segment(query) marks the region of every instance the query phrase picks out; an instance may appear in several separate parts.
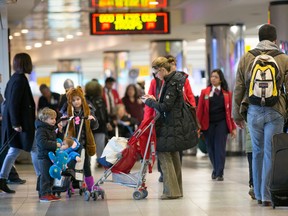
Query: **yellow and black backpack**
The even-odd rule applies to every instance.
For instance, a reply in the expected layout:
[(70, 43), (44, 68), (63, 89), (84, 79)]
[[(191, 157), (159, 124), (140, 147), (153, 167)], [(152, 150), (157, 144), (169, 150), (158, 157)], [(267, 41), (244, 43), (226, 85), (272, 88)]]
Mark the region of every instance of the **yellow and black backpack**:
[(252, 63), (251, 70), (248, 75), (248, 93), (249, 103), (254, 105), (265, 106), (272, 106), (276, 104), (279, 98), (280, 93), (282, 88), (281, 73), (277, 64), (274, 58), (276, 56), (283, 53), (277, 50), (265, 51), (261, 51), (257, 49), (252, 50), (248, 51), (256, 57)]

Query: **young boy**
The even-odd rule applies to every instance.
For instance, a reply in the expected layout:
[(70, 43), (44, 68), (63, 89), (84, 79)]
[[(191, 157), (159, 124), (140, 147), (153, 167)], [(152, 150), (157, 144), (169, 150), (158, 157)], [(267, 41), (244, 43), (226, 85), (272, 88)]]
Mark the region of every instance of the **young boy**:
[(56, 117), (57, 115), (55, 111), (47, 107), (40, 110), (38, 117), (35, 124), (36, 126), (36, 141), (38, 149), (38, 156), (40, 172), (40, 178), (37, 182), (38, 185), (40, 202), (46, 202), (57, 201), (61, 199), (51, 194), (53, 184), (53, 180), (49, 174), (49, 168), (51, 167), (52, 163), (48, 156), (48, 152), (53, 151), (54, 153), (56, 149), (62, 145), (56, 141), (56, 138), (62, 136), (62, 125), (61, 121), (58, 125), (58, 134), (56, 134), (55, 130), (57, 127), (55, 126), (56, 122)]

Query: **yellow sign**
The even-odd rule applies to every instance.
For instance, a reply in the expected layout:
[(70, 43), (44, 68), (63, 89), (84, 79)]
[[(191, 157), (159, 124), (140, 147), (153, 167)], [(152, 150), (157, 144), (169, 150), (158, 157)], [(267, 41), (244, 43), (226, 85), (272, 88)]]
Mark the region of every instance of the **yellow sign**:
[(148, 22), (157, 22), (157, 17), (156, 13), (148, 13), (150, 14), (145, 13), (141, 14), (137, 13), (133, 13), (131, 14), (115, 14), (117, 15), (111, 14), (101, 14), (99, 17), (99, 22), (102, 23), (113, 23), (115, 26), (115, 30), (142, 30), (143, 28), (143, 23)]
[(157, 0), (159, 1), (153, 0), (91, 0), (91, 6), (94, 7), (98, 7), (103, 8), (108, 7), (127, 8), (131, 8), (135, 7), (140, 8), (163, 8), (167, 7), (167, 0)]
[(139, 34), (137, 33), (144, 34), (169, 34), (169, 13), (165, 12), (145, 13), (139, 13), (135, 12), (133, 13), (110, 13), (112, 14), (106, 13), (95, 13), (91, 14), (91, 32), (93, 35), (113, 34)]

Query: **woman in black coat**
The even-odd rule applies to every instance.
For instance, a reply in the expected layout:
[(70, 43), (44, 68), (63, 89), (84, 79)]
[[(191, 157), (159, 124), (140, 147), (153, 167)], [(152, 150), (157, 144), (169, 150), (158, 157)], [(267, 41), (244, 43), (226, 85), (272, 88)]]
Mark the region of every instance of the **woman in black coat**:
[(8, 142), (10, 147), (2, 166), (0, 176), (0, 189), (7, 193), (15, 193), (15, 191), (9, 189), (6, 183), (9, 173), (16, 159), (20, 154), (22, 150), (29, 152), (31, 151), (33, 143), (35, 131), (35, 104), (28, 80), (24, 74), (30, 74), (32, 71), (32, 62), (30, 56), (25, 53), (17, 53), (13, 60), (13, 68), (15, 72), (11, 77), (7, 84), (5, 91), (5, 98), (6, 100), (3, 113), (2, 128), (2, 143)]
[(157, 78), (164, 80), (164, 84), (161, 90), (159, 101), (156, 101), (154, 96), (150, 95), (146, 95), (142, 97), (143, 102), (150, 107), (154, 108), (160, 112), (160, 116), (156, 123), (157, 151), (158, 157), (163, 173), (163, 194), (160, 199), (175, 199), (183, 196), (182, 183), (181, 165), (179, 153), (178, 145), (179, 143), (186, 145), (189, 141), (191, 139), (189, 131), (192, 131), (188, 123), (189, 120), (183, 119), (183, 104), (184, 102), (182, 93), (184, 84), (186, 80), (187, 76), (186, 74), (181, 72), (171, 71), (171, 66), (166, 57), (158, 57), (151, 63)]

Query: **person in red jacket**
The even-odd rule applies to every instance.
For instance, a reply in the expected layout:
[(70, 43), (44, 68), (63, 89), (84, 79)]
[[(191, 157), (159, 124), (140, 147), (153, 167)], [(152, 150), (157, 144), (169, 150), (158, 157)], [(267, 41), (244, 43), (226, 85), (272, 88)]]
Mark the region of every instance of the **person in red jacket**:
[[(163, 83), (163, 81), (154, 76), (154, 79), (151, 80), (150, 86), (148, 92), (149, 95), (153, 95), (158, 101), (158, 96), (160, 95), (161, 87)], [(184, 99), (188, 102), (194, 107), (196, 107), (196, 103), (193, 92), (192, 91), (189, 80), (187, 78), (184, 85), (184, 89), (183, 96), (185, 97)], [(144, 111), (144, 115), (143, 120), (148, 118), (151, 116), (155, 115), (155, 110), (152, 108), (146, 105), (145, 104)], [(167, 58), (171, 66), (171, 71), (177, 71), (176, 63), (177, 63), (176, 59), (172, 55), (168, 55), (164, 57)], [(158, 163), (158, 170), (161, 174), (159, 178), (159, 182), (163, 182), (163, 176), (160, 165), (159, 160)], [(180, 152), (180, 157), (182, 162), (182, 152)]]
[(197, 109), (197, 117), (201, 126), (201, 130), (203, 131), (206, 141), (208, 154), (213, 167), (212, 178), (213, 180), (222, 181), (224, 180), (223, 176), (224, 172), (226, 149), (226, 141), (228, 133), (231, 133), (233, 139), (236, 135), (236, 126), (231, 116), (232, 102), (232, 93), (228, 91), (228, 85), (224, 77), (223, 73), (220, 69), (216, 69), (211, 72), (210, 78), (210, 83), (207, 88), (202, 90), (199, 99)]
[(113, 86), (116, 80), (112, 77), (107, 77), (105, 81), (105, 85), (103, 91), (103, 99), (106, 104), (108, 115), (111, 116), (115, 115), (115, 108), (117, 104), (121, 104), (122, 103), (121, 98), (120, 98), (118, 93), (117, 90), (113, 89)]

